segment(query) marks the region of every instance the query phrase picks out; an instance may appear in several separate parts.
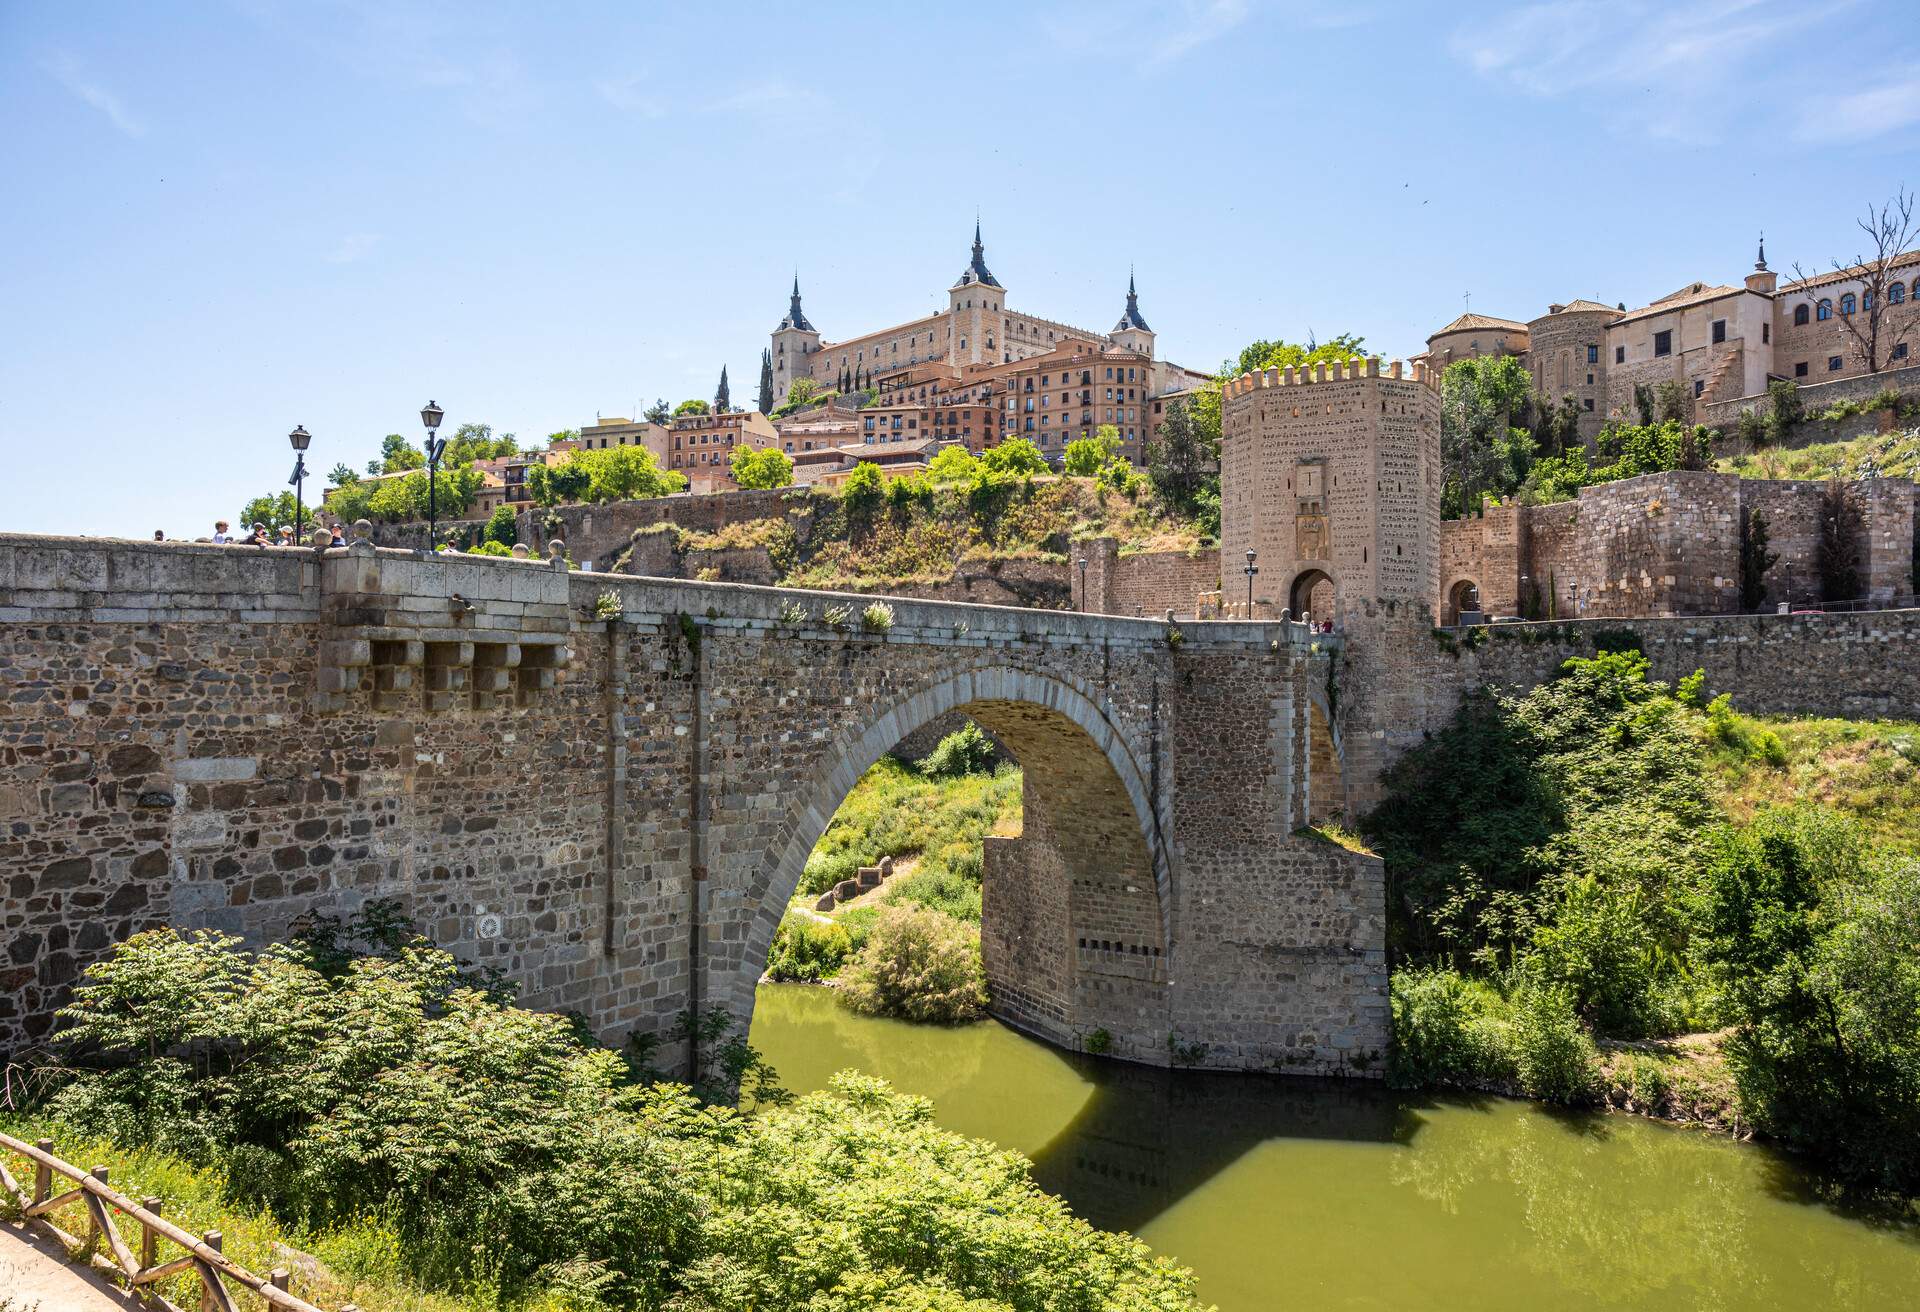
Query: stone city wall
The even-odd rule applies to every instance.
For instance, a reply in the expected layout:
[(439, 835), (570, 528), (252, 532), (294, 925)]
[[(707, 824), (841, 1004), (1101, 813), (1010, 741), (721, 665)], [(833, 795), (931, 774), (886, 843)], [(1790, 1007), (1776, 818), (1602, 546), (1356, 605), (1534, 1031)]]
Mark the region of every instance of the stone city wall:
[[(1093, 613), (1154, 617), (1171, 612), (1181, 619), (1197, 615), (1200, 597), (1218, 590), (1220, 583), (1220, 560), (1218, 548), (1184, 551), (1121, 553), (1117, 540), (1109, 537), (1074, 542), (1070, 551), (1072, 608)], [(1084, 597), (1081, 592), (1079, 560), (1086, 560)]]
[[(1797, 388), (1804, 411), (1814, 417), (1828, 407), (1846, 401), (1866, 402), (1889, 387), (1909, 397), (1920, 393), (1920, 364), (1885, 370), (1878, 374), (1864, 374), (1823, 382), (1804, 382)], [(1698, 420), (1731, 435), (1743, 411), (1751, 409), (1763, 418), (1772, 412), (1771, 398), (1765, 393), (1720, 401), (1699, 407)], [(1787, 445), (1791, 446), (1844, 439), (1848, 435), (1824, 424), (1804, 423)], [(1880, 431), (1891, 422), (1891, 412), (1877, 412), (1855, 418), (1866, 423), (1858, 432)]]
[[(1503, 616), (1530, 613), (1552, 618), (1727, 614), (1740, 610), (1739, 541), (1742, 514), (1758, 509), (1767, 524), (1770, 550), (1780, 558), (1766, 574), (1765, 609), (1787, 600), (1800, 604), (1856, 598), (1823, 598), (1818, 560), (1820, 505), (1825, 486), (1818, 481), (1754, 480), (1707, 472), (1669, 471), (1582, 488), (1575, 500), (1536, 507), (1501, 507), (1441, 526), (1441, 621), (1453, 623), (1451, 602), (1462, 580), (1478, 585), (1484, 612)], [(1848, 486), (1862, 514), (1855, 546), (1863, 572), (1857, 595), (1882, 602), (1910, 594), (1917, 492), (1909, 479), (1871, 479)]]
[(1594, 655), (1597, 637), (1635, 642), (1648, 656), (1653, 677), (1672, 683), (1704, 668), (1710, 693), (1728, 692), (1737, 708), (1754, 714), (1920, 719), (1920, 609), (1821, 614), (1664, 617), (1505, 624), (1437, 634), (1420, 608), (1381, 602), (1350, 616), (1335, 676), (1348, 814), (1361, 814), (1379, 801), (1378, 773), (1409, 748), (1446, 724), (1466, 690), (1486, 685), (1521, 692), (1551, 678), (1568, 657)]

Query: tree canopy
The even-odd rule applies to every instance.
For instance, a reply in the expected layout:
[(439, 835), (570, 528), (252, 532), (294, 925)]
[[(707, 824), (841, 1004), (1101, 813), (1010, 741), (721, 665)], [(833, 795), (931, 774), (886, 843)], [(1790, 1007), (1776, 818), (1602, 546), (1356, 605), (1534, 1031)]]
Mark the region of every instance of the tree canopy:
[(731, 473), (736, 483), (743, 489), (771, 489), (789, 486), (792, 482), (793, 461), (777, 448), (758, 449), (737, 445), (730, 454)]

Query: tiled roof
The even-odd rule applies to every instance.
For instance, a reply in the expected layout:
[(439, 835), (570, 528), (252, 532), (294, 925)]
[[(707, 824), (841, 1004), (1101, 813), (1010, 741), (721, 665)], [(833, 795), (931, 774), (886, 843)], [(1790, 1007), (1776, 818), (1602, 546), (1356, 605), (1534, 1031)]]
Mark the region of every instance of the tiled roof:
[(1526, 324), (1479, 314), (1468, 313), (1460, 316), (1431, 335), (1430, 338), (1457, 331), (1502, 329), (1526, 331)]

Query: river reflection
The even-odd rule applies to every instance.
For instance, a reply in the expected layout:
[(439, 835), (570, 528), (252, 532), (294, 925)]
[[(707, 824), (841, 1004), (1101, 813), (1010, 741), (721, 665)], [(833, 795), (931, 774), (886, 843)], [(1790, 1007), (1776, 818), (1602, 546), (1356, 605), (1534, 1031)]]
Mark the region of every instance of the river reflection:
[(1629, 1118), (1563, 1114), (1512, 1100), (1413, 1097), (1358, 1083), (1156, 1071), (1066, 1055), (993, 1023), (941, 1030), (851, 1016), (825, 990), (763, 985), (752, 1038), (795, 1091), (823, 1087), (834, 1071), (853, 1066), (933, 1099), (940, 1123), (1029, 1154), (1039, 1182), (1097, 1225), (1129, 1230), (1199, 1272), (1203, 1296), (1227, 1312), (1280, 1308), (1409, 1309), (1884, 1308), (1920, 1305), (1920, 1230), (1843, 1215), (1812, 1200), (1803, 1176), (1768, 1150)]

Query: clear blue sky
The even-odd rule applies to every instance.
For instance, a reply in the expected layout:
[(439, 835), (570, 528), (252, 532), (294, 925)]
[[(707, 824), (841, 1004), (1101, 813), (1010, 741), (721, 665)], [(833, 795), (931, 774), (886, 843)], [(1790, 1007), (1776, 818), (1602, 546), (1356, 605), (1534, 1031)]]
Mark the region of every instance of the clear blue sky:
[(1130, 264), (1165, 357), (1208, 368), (1252, 338), (1357, 332), (1385, 356), (1407, 355), (1463, 307), (1524, 319), (1574, 295), (1641, 303), (1695, 278), (1737, 280), (1763, 226), (1775, 268), (1855, 253), (1854, 215), (1920, 175), (1920, 26), (1909, 3), (1609, 1), (1517, 5), (1175, 3), (739, 4), (80, 3), (3, 0), (0, 20), (0, 529), (192, 537), (286, 478), (293, 425), (313, 431), (312, 466), (363, 465), (389, 430), (417, 437), (421, 403), (531, 439), (660, 397), (710, 396), (723, 361), (743, 402), (797, 266), (811, 319), (831, 339), (931, 312), (964, 264), (976, 209), (1010, 305), (1098, 330), (1118, 318)]

